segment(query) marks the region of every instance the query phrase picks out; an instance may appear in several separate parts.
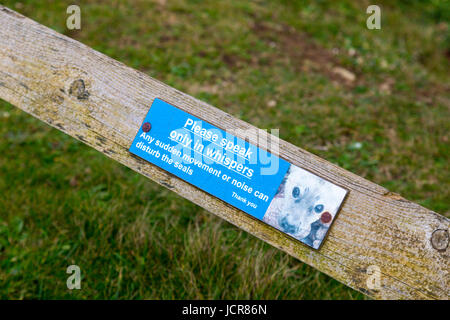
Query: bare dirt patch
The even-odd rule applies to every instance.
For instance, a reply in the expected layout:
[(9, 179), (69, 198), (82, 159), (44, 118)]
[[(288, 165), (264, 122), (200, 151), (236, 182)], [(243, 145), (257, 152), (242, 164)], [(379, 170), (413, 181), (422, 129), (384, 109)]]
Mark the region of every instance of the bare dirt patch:
[(318, 72), (323, 74), (333, 81), (346, 86), (352, 87), (359, 82), (361, 77), (354, 71), (340, 66), (334, 54), (328, 50), (315, 43), (307, 34), (298, 32), (294, 28), (284, 25), (276, 25), (264, 22), (255, 22), (252, 29), (260, 38), (266, 41), (270, 45), (276, 45), (279, 49), (278, 51), (282, 58), (287, 58), (295, 69), (304, 72)]

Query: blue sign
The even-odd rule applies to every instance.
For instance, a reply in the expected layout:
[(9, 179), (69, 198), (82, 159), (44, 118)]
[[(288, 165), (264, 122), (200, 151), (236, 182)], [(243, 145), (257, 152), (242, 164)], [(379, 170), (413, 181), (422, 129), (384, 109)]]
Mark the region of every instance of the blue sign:
[(267, 152), (169, 104), (159, 99), (155, 99), (137, 135), (130, 148), (130, 152), (158, 166), (218, 198), (257, 218), (262, 219), (283, 178), (289, 168), (289, 163), (273, 156), (271, 160), (278, 161), (278, 169), (275, 174), (261, 175), (261, 169), (267, 168), (267, 164), (262, 164), (258, 159), (260, 153)]
[[(159, 99), (155, 99), (130, 147), (130, 152), (167, 171), (208, 193), (261, 220), (315, 248), (319, 247), (324, 237), (316, 234), (327, 230), (346, 194), (345, 190), (290, 163), (240, 138)], [(330, 200), (329, 191), (334, 193), (336, 197)]]

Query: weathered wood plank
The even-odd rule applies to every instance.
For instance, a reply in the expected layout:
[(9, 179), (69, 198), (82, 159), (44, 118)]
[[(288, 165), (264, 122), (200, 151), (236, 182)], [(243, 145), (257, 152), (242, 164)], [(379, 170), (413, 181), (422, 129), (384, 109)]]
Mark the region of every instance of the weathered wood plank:
[[(279, 155), (290, 162), (349, 189), (349, 194), (323, 246), (319, 251), (315, 251), (219, 200), (152, 165), (132, 155), (127, 151), (153, 99), (158, 97), (192, 114), (207, 120), (214, 125), (228, 130), (256, 128), (224, 112), (126, 66), (80, 43), (43, 26), (0, 5), (0, 97), (43, 121), (91, 146), (103, 153), (199, 205), (209, 211), (351, 287), (375, 298), (449, 299), (450, 294), (448, 233), (450, 220), (405, 199), (400, 196), (343, 169), (289, 143), (280, 140)], [(367, 285), (367, 269), (373, 265), (379, 267), (381, 272), (381, 289), (372, 291)], [(441, 235), (441, 250), (434, 249), (431, 240), (433, 232), (439, 229), (445, 230), (436, 233)], [(250, 142), (258, 144), (255, 130), (255, 135), (249, 137)], [(259, 146), (267, 149), (264, 140)]]

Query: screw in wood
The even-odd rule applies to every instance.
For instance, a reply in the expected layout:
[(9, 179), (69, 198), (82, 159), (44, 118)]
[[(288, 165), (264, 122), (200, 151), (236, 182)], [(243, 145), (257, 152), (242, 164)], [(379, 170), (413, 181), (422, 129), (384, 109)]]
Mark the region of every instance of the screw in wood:
[(432, 233), (431, 240), (432, 247), (439, 251), (443, 251), (447, 249), (449, 242), (449, 233), (447, 230), (441, 229), (437, 229)]

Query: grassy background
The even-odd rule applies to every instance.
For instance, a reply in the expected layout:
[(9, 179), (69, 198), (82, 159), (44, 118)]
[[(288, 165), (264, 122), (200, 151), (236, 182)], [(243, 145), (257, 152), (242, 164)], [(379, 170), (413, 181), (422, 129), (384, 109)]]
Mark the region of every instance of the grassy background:
[[(81, 1), (82, 31), (70, 32), (65, 29), (66, 8), (72, 1), (33, 0), (20, 2), (7, 0), (2, 3), (53, 29), (66, 34), (122, 62), (216, 106), (261, 128), (280, 128), (280, 137), (449, 217), (449, 104), (450, 10), (448, 1), (376, 1), (382, 7), (382, 30), (367, 30), (365, 9), (372, 1), (248, 1), (238, 0), (216, 1)], [(35, 119), (5, 102), (0, 103), (0, 298), (162, 298), (364, 299), (362, 295), (245, 233), (75, 140)], [(71, 264), (79, 264), (82, 274), (82, 290), (67, 290), (65, 268)], [(352, 82), (334, 71), (337, 66), (351, 72), (356, 77)]]

